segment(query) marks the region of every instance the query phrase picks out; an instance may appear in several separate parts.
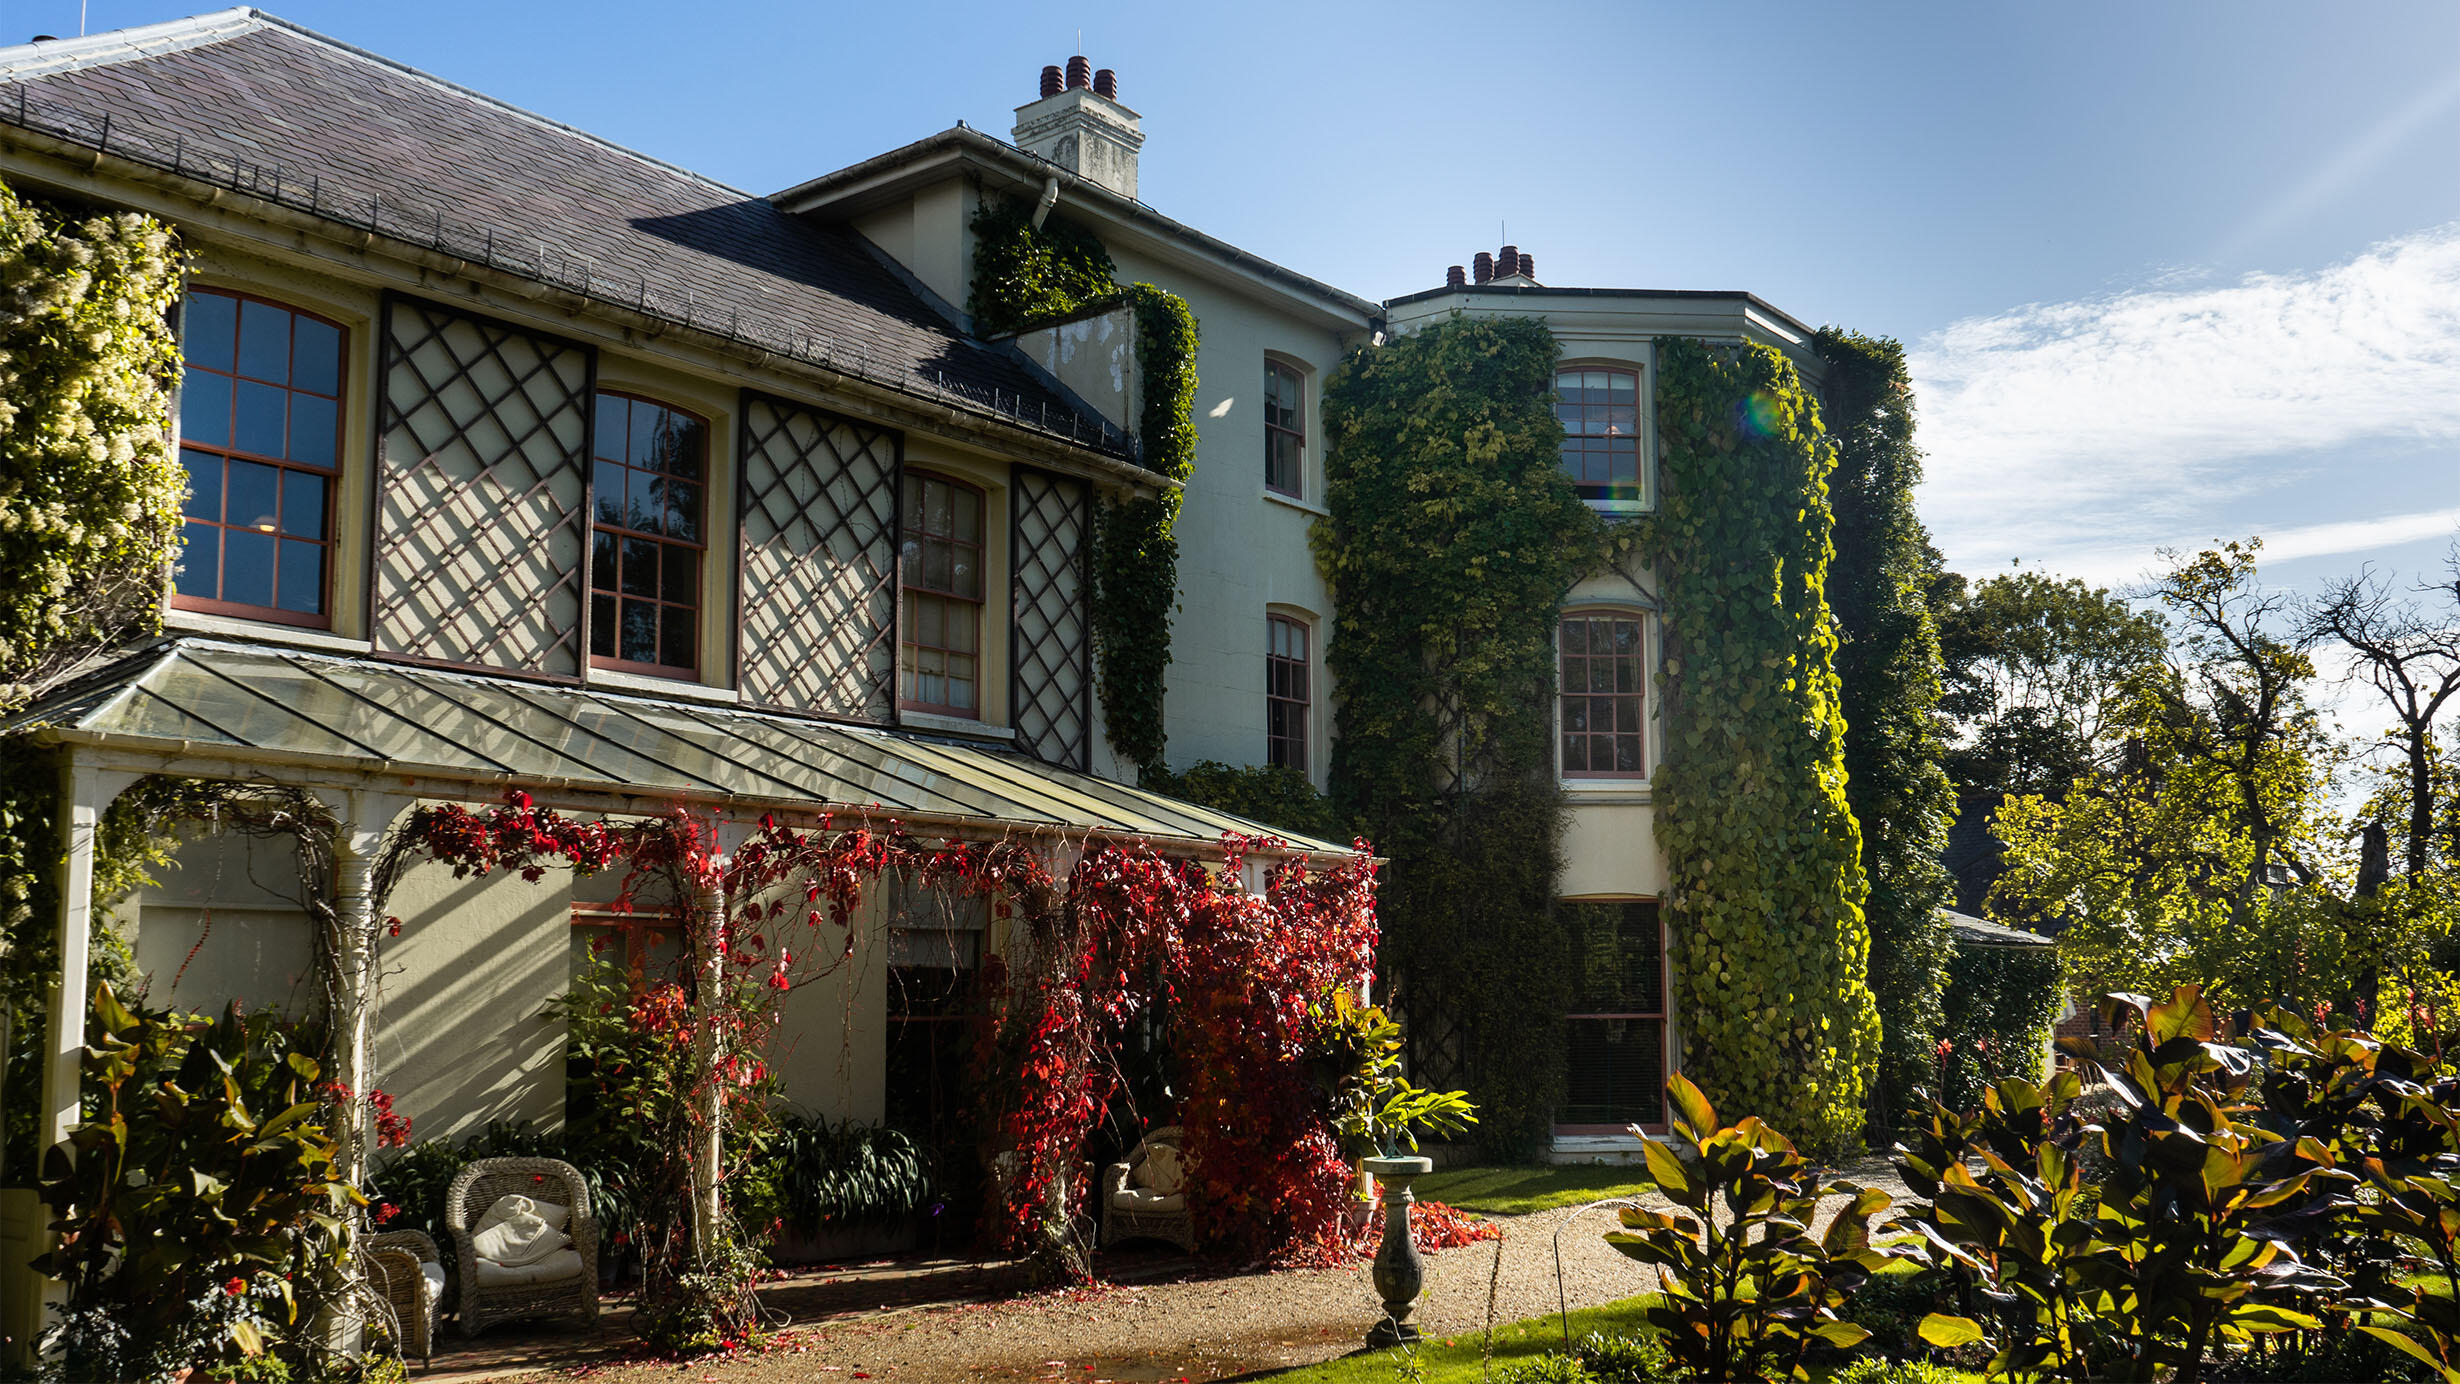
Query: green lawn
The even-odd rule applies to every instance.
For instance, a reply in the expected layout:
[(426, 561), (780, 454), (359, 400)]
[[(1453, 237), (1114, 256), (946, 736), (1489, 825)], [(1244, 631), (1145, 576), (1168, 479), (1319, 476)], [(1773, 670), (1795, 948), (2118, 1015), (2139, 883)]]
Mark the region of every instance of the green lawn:
[[(1411, 1375), (1403, 1351), (1390, 1350), (1362, 1353), (1266, 1377), (1275, 1384), (1393, 1384), (1418, 1378), (1425, 1384), (1475, 1384), (1483, 1378), (1482, 1332), (1473, 1331), (1446, 1338), (1429, 1338), (1415, 1349), (1420, 1375)], [(1551, 1315), (1496, 1326), (1493, 1357), (1497, 1371), (1508, 1365), (1530, 1361), (1552, 1349), (1559, 1349), (1563, 1340), (1561, 1318)], [(1640, 1314), (1649, 1299), (1644, 1296), (1570, 1313), (1570, 1336), (1576, 1341), (1593, 1330), (1613, 1334), (1636, 1334), (1644, 1330)], [(1982, 1384), (1981, 1376), (1958, 1373), (1956, 1377)]]
[(1641, 1165), (1481, 1166), (1442, 1169), (1416, 1180), (1413, 1186), (1415, 1196), (1490, 1215), (1517, 1215), (1582, 1204), (1610, 1197), (1640, 1195), (1653, 1187)]

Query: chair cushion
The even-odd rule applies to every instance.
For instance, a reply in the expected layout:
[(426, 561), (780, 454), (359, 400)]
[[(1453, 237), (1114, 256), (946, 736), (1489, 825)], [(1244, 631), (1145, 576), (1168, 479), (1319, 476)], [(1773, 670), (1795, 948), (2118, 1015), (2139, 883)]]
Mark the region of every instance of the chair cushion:
[(1131, 1179), (1134, 1186), (1166, 1195), (1176, 1195), (1183, 1192), (1185, 1181), (1184, 1157), (1180, 1149), (1168, 1144), (1150, 1143), (1145, 1146), (1145, 1156), (1137, 1166)]
[(426, 1302), (431, 1310), (442, 1298), (446, 1285), (446, 1271), (441, 1264), (430, 1261), (422, 1261), (419, 1267), (421, 1276), (426, 1282)]
[(1155, 1189), (1130, 1186), (1120, 1189), (1112, 1198), (1113, 1208), (1124, 1211), (1148, 1213), (1166, 1213), (1183, 1211), (1185, 1207), (1185, 1198), (1182, 1192), (1163, 1193)]
[(552, 1253), (534, 1263), (519, 1265), (504, 1265), (482, 1256), (475, 1261), (477, 1285), (484, 1287), (506, 1287), (550, 1282), (582, 1276), (582, 1260), (577, 1250), (567, 1248)]
[(550, 1230), (565, 1230), (571, 1213), (568, 1206), (517, 1194), (508, 1194), (499, 1198), (481, 1217), (473, 1232), (481, 1231), (525, 1213), (539, 1217)]

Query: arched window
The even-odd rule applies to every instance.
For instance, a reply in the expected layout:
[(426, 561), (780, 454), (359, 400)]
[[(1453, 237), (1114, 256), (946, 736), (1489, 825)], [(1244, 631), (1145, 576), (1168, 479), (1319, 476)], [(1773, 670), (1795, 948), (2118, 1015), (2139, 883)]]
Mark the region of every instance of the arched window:
[(1565, 431), (1560, 460), (1581, 498), (1599, 508), (1620, 511), (1638, 510), (1645, 501), (1640, 451), (1639, 376), (1637, 369), (1581, 365), (1562, 368), (1556, 376), (1557, 412)]
[(1568, 778), (1644, 778), (1646, 774), (1646, 675), (1645, 622), (1639, 614), (1620, 611), (1585, 611), (1567, 614), (1560, 623), (1559, 732), (1562, 774)]
[(597, 392), (592, 482), (595, 504), (591, 566), (591, 655), (595, 665), (670, 675), (695, 675), (698, 664), (701, 573), (705, 550), (708, 425), (700, 417), (648, 399), (604, 390)]
[(1268, 615), (1267, 700), (1268, 763), (1305, 772), (1308, 768), (1308, 734), (1311, 706), (1311, 629), (1302, 621), (1289, 615)]
[(932, 473), (911, 471), (904, 476), (901, 557), (902, 633), (899, 663), (900, 705), (908, 709), (968, 718), (979, 717), (981, 624), (984, 595), (985, 496), (979, 488)]
[(181, 317), (180, 457), (188, 476), (183, 553), (174, 574), (173, 607), (306, 626), (329, 625), (333, 516), (341, 453), (346, 329), (322, 317), (250, 295), (200, 288), (185, 295)]

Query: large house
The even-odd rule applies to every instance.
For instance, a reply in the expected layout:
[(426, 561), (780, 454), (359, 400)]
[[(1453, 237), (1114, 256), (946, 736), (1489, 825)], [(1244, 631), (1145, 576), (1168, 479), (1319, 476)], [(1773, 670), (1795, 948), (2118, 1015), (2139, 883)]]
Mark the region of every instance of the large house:
[[(1144, 791), (1109, 741), (1094, 683), (1087, 555), (1094, 504), (1175, 484), (1140, 465), (1133, 316), (1108, 310), (994, 339), (968, 316), (981, 207), (1005, 198), (1093, 233), (1120, 271), (1184, 297), (1202, 325), (1195, 466), (1178, 525), (1180, 590), (1166, 701), (1170, 761), (1287, 765), (1323, 784), (1339, 698), (1322, 669), (1333, 602), (1307, 542), (1322, 505), (1321, 383), (1349, 349), (1452, 311), (1543, 315), (1564, 343), (1565, 463), (1601, 509), (1650, 506), (1649, 340), (1668, 333), (1771, 342), (1810, 360), (1803, 326), (1750, 296), (1544, 288), (1515, 251), (1442, 288), (1378, 304), (1314, 281), (1175, 222), (1135, 198), (1142, 129), (1107, 72), (1047, 70), (1007, 143), (963, 126), (765, 197), (734, 189), (245, 8), (114, 33), (0, 49), (0, 180), (35, 196), (142, 211), (176, 225), (194, 264), (178, 322), (185, 361), (176, 445), (190, 477), (186, 553), (165, 600), (165, 636), (98, 663), (6, 727), (67, 749), (73, 871), (111, 797), (146, 774), (273, 779), (319, 792), (341, 817), (339, 899), (363, 898), (372, 844), (414, 802), (495, 800), (512, 786), (580, 812), (872, 810), (949, 832), (1146, 841), (1189, 850), (1253, 824)], [(592, 945), (655, 961), (675, 944), (655, 916), (612, 914), (596, 885), (462, 880), (430, 867), (402, 884), (370, 1063), (423, 1136), (561, 1116), (561, 1033), (541, 1012)], [(1573, 1104), (1558, 1115), (1561, 1154), (1628, 1146), (1621, 1124), (1650, 1117), (1680, 1032), (1666, 1005), (1647, 774), (1657, 752), (1648, 580), (1598, 573), (1564, 609), (1563, 777), (1573, 805), (1562, 894), (1646, 964), (1575, 1020)], [(264, 840), (202, 836), (120, 915), (155, 1003), (291, 1002), (312, 964), (287, 859)], [(934, 1053), (893, 972), (968, 967), (1003, 944), (988, 911), (946, 936), (892, 944), (804, 993), (785, 1094), (829, 1116), (927, 1118)], [(54, 1033), (42, 1128), (53, 1138), (74, 1115), (74, 1035)], [(72, 887), (62, 908), (64, 1011), (80, 1009), (86, 908)], [(36, 1234), (30, 1193), (0, 1192), (9, 1264)]]

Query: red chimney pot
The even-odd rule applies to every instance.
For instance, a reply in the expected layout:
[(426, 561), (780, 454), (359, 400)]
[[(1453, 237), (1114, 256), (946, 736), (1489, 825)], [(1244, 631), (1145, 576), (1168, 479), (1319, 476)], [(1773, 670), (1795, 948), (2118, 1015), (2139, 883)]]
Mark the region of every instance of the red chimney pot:
[(1474, 282), (1481, 284), (1489, 282), (1494, 275), (1494, 258), (1486, 252), (1480, 251), (1473, 258)]
[(1062, 68), (1056, 65), (1046, 65), (1041, 72), (1039, 87), (1039, 96), (1045, 98), (1057, 95), (1063, 90)]
[(1465, 285), (1465, 272), (1463, 267), (1459, 265), (1449, 266), (1446, 272), (1446, 288), (1458, 288)]
[(1523, 253), (1518, 260), (1519, 271), (1521, 275), (1535, 281), (1533, 257)]
[(1115, 69), (1100, 69), (1095, 72), (1093, 79), (1093, 90), (1100, 96), (1115, 101), (1117, 97), (1117, 86)]
[(1080, 55), (1069, 59), (1066, 70), (1067, 86), (1071, 89), (1081, 89), (1091, 87), (1091, 70), (1089, 60)]

